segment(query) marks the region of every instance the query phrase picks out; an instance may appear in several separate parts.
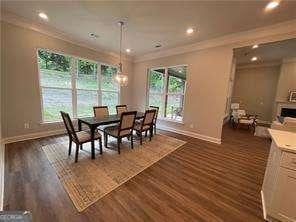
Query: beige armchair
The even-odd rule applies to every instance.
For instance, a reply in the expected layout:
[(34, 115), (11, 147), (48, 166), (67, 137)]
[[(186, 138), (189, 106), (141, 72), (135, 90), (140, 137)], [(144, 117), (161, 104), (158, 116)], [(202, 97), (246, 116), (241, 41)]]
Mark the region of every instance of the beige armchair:
[(286, 117), (285, 116), (283, 123), (282, 123), (278, 121), (274, 121), (271, 126), (271, 129), (287, 131), (294, 132), (296, 132), (296, 118)]

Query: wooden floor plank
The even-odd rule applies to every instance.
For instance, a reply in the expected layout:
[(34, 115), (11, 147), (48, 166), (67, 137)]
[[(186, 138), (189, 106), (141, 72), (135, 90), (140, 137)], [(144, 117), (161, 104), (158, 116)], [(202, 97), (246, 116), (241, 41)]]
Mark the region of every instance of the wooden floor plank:
[(5, 177), (4, 210), (28, 210), (32, 212), (34, 221), (78, 221), (199, 221), (247, 221), (258, 222), (263, 220), (260, 196), (260, 192), (267, 160), (270, 144), (270, 140), (253, 136), (250, 132), (243, 130), (234, 130), (225, 125), (223, 129), (222, 144), (218, 145), (193, 138), (161, 130), (161, 133), (187, 141), (186, 144), (153, 165), (107, 195), (81, 213), (77, 212), (41, 148), (43, 145), (66, 141), (68, 137), (62, 136), (56, 136), (8, 144), (5, 150)]

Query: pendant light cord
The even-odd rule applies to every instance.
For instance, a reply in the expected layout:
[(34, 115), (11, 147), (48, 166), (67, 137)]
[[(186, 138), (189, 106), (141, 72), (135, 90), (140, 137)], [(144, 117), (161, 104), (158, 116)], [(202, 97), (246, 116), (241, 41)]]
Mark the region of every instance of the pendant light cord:
[(120, 72), (122, 72), (122, 38), (123, 26), (123, 22), (120, 22), (120, 65), (119, 63), (120, 67)]

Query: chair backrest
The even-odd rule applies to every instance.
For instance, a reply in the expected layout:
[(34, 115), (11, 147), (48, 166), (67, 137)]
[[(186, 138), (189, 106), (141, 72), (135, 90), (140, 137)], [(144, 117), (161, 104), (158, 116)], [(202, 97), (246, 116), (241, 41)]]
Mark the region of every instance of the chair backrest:
[(102, 118), (108, 116), (109, 116), (108, 106), (95, 106), (94, 108), (93, 106), (94, 116), (97, 118)]
[(158, 115), (159, 109), (159, 107), (155, 106), (149, 106), (149, 109), (153, 109), (156, 110), (154, 117), (154, 123), (156, 123)]
[(75, 141), (78, 141), (78, 139), (73, 125), (70, 117), (69, 114), (62, 111), (60, 111), (62, 118), (68, 134), (70, 138), (71, 138)]
[(146, 110), (142, 124), (142, 129), (145, 126), (151, 126), (153, 123), (155, 117), (156, 111), (155, 109), (149, 109), (151, 110)]
[(117, 115), (121, 115), (123, 112), (127, 112), (127, 105), (117, 105), (116, 108)]
[(119, 126), (118, 135), (124, 135), (129, 134), (134, 127), (137, 111), (128, 111), (130, 112), (125, 112), (121, 113), (121, 117)]

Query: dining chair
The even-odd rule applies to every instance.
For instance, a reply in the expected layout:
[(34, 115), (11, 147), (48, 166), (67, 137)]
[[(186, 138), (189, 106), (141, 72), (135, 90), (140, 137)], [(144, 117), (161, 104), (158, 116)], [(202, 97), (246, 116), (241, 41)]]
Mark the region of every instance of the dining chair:
[(127, 112), (127, 105), (117, 105), (116, 108), (117, 115), (121, 115), (121, 113), (126, 112)]
[(98, 118), (102, 118), (110, 115), (109, 114), (108, 106), (94, 106), (93, 108), (94, 116)]
[(120, 145), (122, 138), (126, 137), (130, 139), (131, 145), (132, 150), (133, 148), (133, 130), (135, 122), (135, 120), (137, 112), (135, 111), (128, 111), (130, 112), (125, 112), (121, 113), (121, 116), (119, 125), (115, 126), (106, 127), (104, 131), (104, 137), (105, 147), (107, 147), (108, 141), (108, 136), (111, 136), (117, 138), (117, 142), (118, 154), (120, 154)]
[[(108, 106), (95, 106), (93, 107), (94, 117), (102, 119), (103, 118), (109, 116), (109, 113)], [(97, 129), (103, 132), (105, 127), (107, 127), (103, 125), (98, 127), (97, 128)]]
[(142, 145), (142, 133), (145, 132), (147, 136), (147, 132), (150, 131), (149, 136), (149, 138), (150, 142), (153, 134), (153, 125), (154, 119), (156, 112), (156, 110), (154, 109), (149, 109), (151, 110), (146, 110), (145, 113), (143, 120), (140, 122), (136, 122), (134, 129), (139, 137), (140, 137), (140, 145)]
[(149, 109), (154, 109), (156, 111), (155, 114), (153, 122), (154, 133), (156, 136), (156, 124), (158, 116), (159, 108), (160, 107), (154, 106), (149, 106)]
[[(69, 115), (69, 114), (62, 111), (60, 111), (62, 118), (68, 134), (69, 138), (69, 148), (68, 155), (71, 155), (72, 142), (76, 143), (75, 162), (79, 161), (78, 160), (79, 147), (82, 148), (82, 144), (93, 141), (91, 139), (91, 135), (89, 131), (80, 131), (76, 132), (74, 128), (73, 124)], [(99, 132), (95, 132), (94, 139), (95, 140), (97, 140), (98, 138), (100, 145), (100, 152), (102, 155), (102, 140), (101, 135)]]

